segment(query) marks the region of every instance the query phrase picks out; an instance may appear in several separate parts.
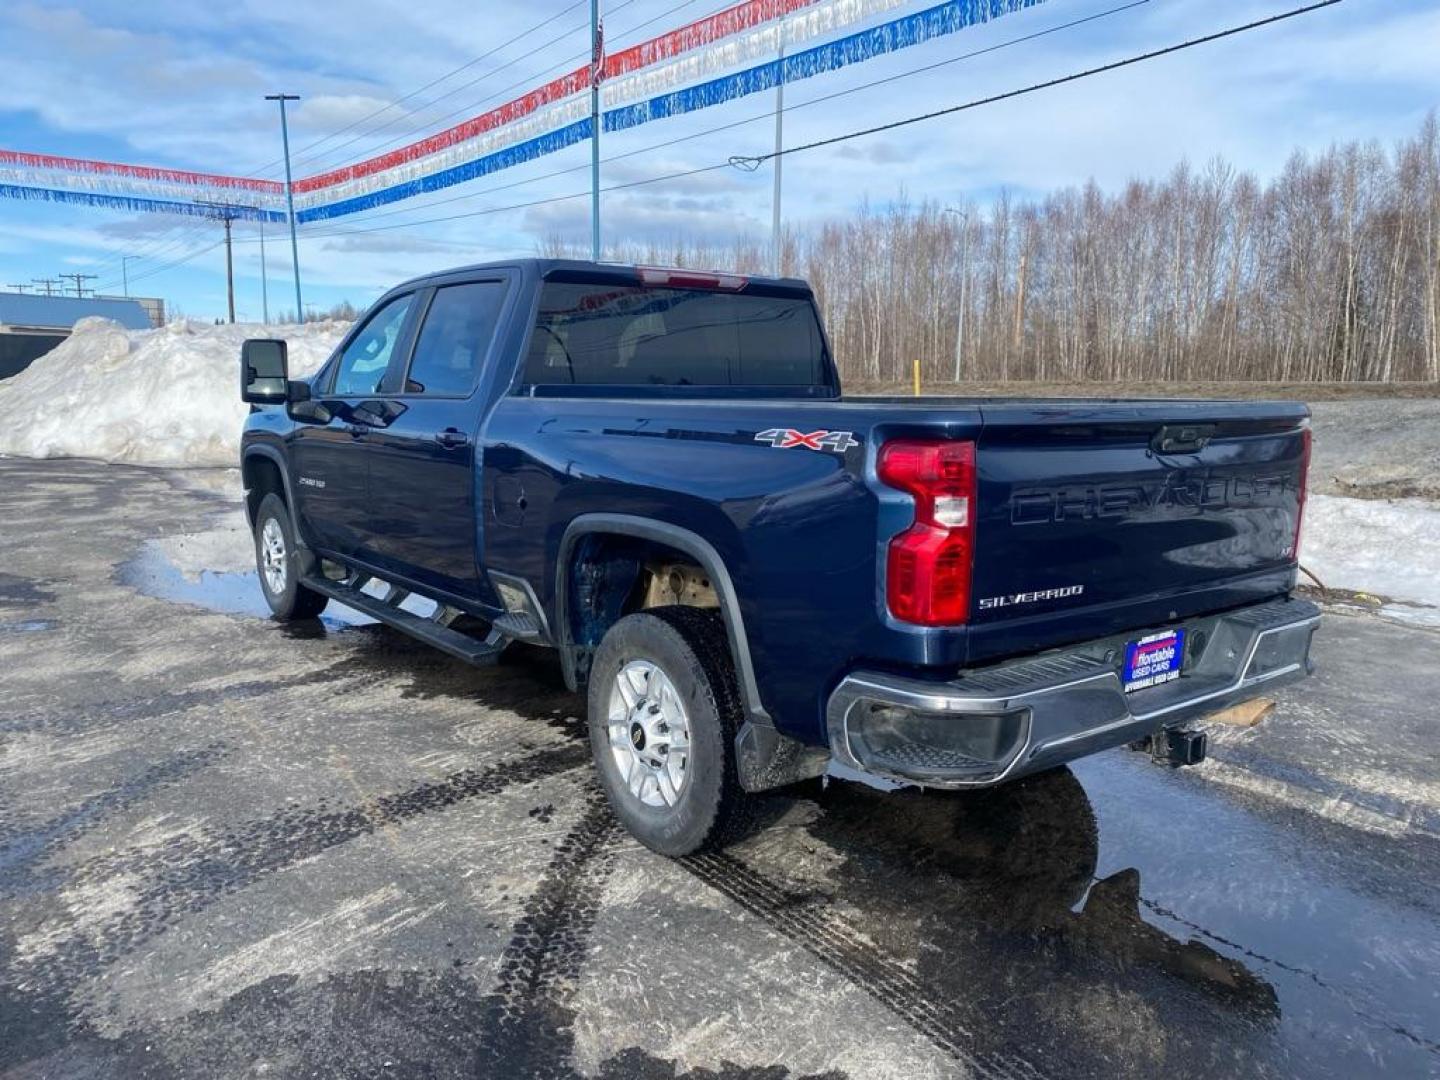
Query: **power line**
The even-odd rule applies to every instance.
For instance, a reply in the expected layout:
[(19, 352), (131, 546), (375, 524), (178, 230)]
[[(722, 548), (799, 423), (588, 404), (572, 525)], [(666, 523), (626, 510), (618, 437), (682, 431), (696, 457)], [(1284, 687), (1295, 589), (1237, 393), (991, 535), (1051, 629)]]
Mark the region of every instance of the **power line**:
[[(305, 153), (348, 131), (352, 130), (466, 70), (584, 5), (587, 0), (578, 1), (502, 43), (444, 74), (327, 135), (296, 150), (296, 160), (309, 160)], [(406, 110), (412, 114), (416, 110)]]
[(1155, 50), (1018, 89), (840, 135), (759, 155), (731, 158), (732, 163), (740, 162), (761, 164), (776, 157), (818, 148), (968, 110), (1066, 84), (1216, 41), (1339, 4), (1344, 0), (1319, 0), (1314, 3), (1261, 19)]
[[(725, 162), (607, 186), (601, 192), (619, 191), (702, 174), (730, 167), (738, 161), (760, 164), (777, 156), (788, 155), (822, 147), (1011, 99), (1109, 72), (1220, 40), (1339, 4), (1344, 0), (1319, 0), (1313, 3), (1271, 16), (1074, 73), (941, 109), (764, 154), (745, 157), (733, 156)], [(588, 197), (589, 188), (583, 191), (474, 211), (387, 225), (309, 233), (310, 238), (352, 235), (447, 222)]]
[[(1124, 4), (952, 57), (841, 90), (786, 104), (783, 109), (785, 114), (842, 97), (1048, 36), (1148, 4), (1151, 0), (1132, 0)], [(509, 183), (429, 201), (419, 205), (407, 205), (385, 210), (363, 211), (363, 221), (412, 213), (540, 182), (590, 168), (586, 162)], [(612, 163), (760, 121), (774, 119), (774, 108), (761, 113), (602, 158), (602, 164)]]
[[(523, 54), (513, 58), (486, 72), (454, 87), (417, 108), (393, 118), (330, 149), (324, 156), (331, 157), (338, 151), (363, 139), (375, 136), (418, 114), (420, 108), (429, 108), (493, 77), (501, 71), (523, 62), (580, 31), (588, 29), (588, 23), (581, 25), (573, 26)], [(420, 132), (430, 130), (457, 116), (472, 113), (478, 104), (470, 104), (437, 118), (424, 121), (388, 138), (376, 147), (371, 147), (354, 156), (335, 162), (321, 171), (330, 171), (367, 158), (390, 146), (412, 141)], [(530, 84), (535, 77), (531, 76), (509, 85), (482, 99), (482, 103), (503, 95), (517, 86)], [(322, 155), (313, 155), (303, 159), (313, 166)], [(636, 0), (625, 0), (621, 8)]]
[[(134, 275), (129, 276), (131, 283), (151, 277), (192, 261), (197, 258), (221, 246), (224, 241), (215, 241), (203, 247), (196, 249), (177, 259)], [(108, 290), (118, 283), (112, 280), (101, 287)]]
[[(332, 171), (358, 163), (413, 141), (423, 132), (460, 118), (478, 115), (483, 107), (522, 87), (527, 87), (590, 58), (590, 52), (588, 48), (552, 64), (430, 121), (410, 128), (354, 156), (334, 163), (323, 171)], [(495, 69), (486, 75), (461, 85), (428, 103), (433, 105), (528, 57), (584, 27), (575, 27), (528, 54)], [(612, 43), (637, 32), (698, 1), (682, 0), (669, 8), (628, 28), (611, 39)], [(607, 17), (630, 5), (636, 0), (626, 0), (608, 11)], [(732, 4), (723, 4), (700, 18), (707, 18), (727, 9)], [(381, 125), (368, 134), (376, 134), (389, 125)]]
[[(366, 131), (357, 134), (321, 154), (304, 155), (300, 160), (309, 163), (310, 168), (322, 158), (333, 158), (340, 150), (364, 139), (370, 138), (418, 115), (421, 109), (427, 109), (491, 78), (503, 70), (525, 61), (587, 27), (588, 23), (583, 26), (573, 26), (522, 54), (504, 62), (496, 67), (450, 89), (428, 101), (387, 120)], [(400, 135), (387, 140), (387, 143), (411, 138), (415, 132), (432, 128), (455, 114), (451, 113), (441, 118), (423, 121)], [(361, 151), (361, 156), (349, 160), (361, 160), (373, 150)], [(348, 162), (342, 162), (328, 167), (337, 168)], [(469, 106), (461, 108), (460, 112), (468, 111)]]

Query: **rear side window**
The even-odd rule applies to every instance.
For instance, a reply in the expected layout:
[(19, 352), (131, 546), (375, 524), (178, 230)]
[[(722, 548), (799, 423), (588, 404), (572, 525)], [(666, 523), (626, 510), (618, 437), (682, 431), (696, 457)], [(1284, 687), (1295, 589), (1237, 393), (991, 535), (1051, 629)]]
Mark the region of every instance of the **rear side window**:
[(471, 392), (494, 335), (505, 294), (505, 284), (499, 281), (471, 283), (442, 287), (436, 290), (418, 336), (405, 386), (405, 393), (464, 397)]
[(333, 393), (339, 396), (348, 396), (372, 394), (378, 391), (397, 343), (413, 299), (413, 294), (406, 294), (390, 301), (373, 314), (346, 347), (337, 365)]
[(823, 341), (814, 307), (808, 299), (751, 295), (703, 290), (549, 282), (544, 285), (526, 364), (526, 382), (532, 385), (589, 384), (703, 386), (808, 386), (823, 383)]

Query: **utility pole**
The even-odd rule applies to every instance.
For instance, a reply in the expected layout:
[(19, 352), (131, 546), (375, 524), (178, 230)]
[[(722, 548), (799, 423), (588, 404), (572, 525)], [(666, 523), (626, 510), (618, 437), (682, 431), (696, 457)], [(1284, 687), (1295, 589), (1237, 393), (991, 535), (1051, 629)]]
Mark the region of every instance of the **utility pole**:
[(128, 262), (137, 260), (141, 257), (130, 255), (132, 256), (122, 256), (121, 260), (122, 266), (122, 292), (125, 297), (129, 298), (128, 285)]
[(26, 293), (32, 286), (28, 284), (7, 284), (6, 288), (14, 290), (21, 294)]
[(962, 237), (962, 252), (959, 306), (957, 318), (957, 333), (954, 357), (954, 380), (957, 384), (961, 380), (964, 325), (966, 306), (966, 297), (968, 278), (968, 247), (969, 243), (968, 212), (946, 207), (945, 212), (957, 215), (961, 219)]
[(54, 279), (32, 279), (35, 285), (42, 290), (47, 297), (53, 296), (56, 291), (55, 287), (61, 283)]
[(234, 324), (236, 320), (235, 315), (232, 235), (232, 224), (243, 211), (254, 211), (256, 207), (245, 205), (197, 200), (195, 204), (209, 208), (210, 212), (205, 216), (223, 222), (225, 234), (227, 293), (229, 323)]
[(601, 130), (600, 87), (603, 76), (604, 57), (603, 26), (600, 16), (599, 0), (590, 0), (590, 13), (592, 48), (591, 77), (591, 120), (592, 128), (591, 151), (591, 207), (592, 261), (599, 262), (601, 255), (600, 196), (600, 140)]
[(779, 25), (778, 78), (776, 87), (772, 209), (772, 276), (779, 277), (781, 273), (782, 253), (781, 220), (782, 167), (782, 151), (785, 69), (784, 63), (785, 47), (783, 20)]
[(73, 286), (76, 298), (83, 298), (86, 292), (94, 292), (83, 286), (83, 280), (94, 280), (97, 275), (89, 274), (74, 273), (70, 274), (59, 274), (58, 277), (64, 279), (68, 279), (74, 282)]
[[(265, 96), (266, 100), (278, 101), (280, 108), (286, 179), (286, 196), (294, 275), (297, 321), (304, 323), (304, 310), (301, 296), (300, 269), (298, 259), (298, 246), (293, 196), (293, 183), (288, 138), (288, 125), (286, 109), (286, 102), (301, 100), (298, 95), (280, 93)], [(592, 14), (594, 6), (599, 0), (592, 0)]]

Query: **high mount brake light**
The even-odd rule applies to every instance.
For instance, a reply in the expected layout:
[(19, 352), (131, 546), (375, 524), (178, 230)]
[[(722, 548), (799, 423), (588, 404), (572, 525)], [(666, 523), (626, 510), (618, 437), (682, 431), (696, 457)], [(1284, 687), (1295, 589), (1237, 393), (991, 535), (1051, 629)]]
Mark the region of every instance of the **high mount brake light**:
[(1308, 478), (1311, 456), (1312, 433), (1310, 427), (1302, 429), (1302, 453), (1298, 489), (1297, 509), (1293, 545), (1293, 558), (1298, 562), (1301, 552), (1301, 544), (1304, 516), (1308, 494)]
[(973, 567), (976, 493), (975, 444), (969, 441), (925, 440), (895, 440), (882, 446), (877, 465), (878, 476), (886, 485), (908, 493), (915, 499), (914, 522), (890, 541), (887, 558), (886, 593), (888, 608), (897, 620), (927, 626), (961, 625), (968, 621)]
[(694, 288), (739, 291), (748, 284), (748, 278), (742, 275), (639, 266), (637, 270), (642, 284), (649, 286), (659, 286), (679, 288)]

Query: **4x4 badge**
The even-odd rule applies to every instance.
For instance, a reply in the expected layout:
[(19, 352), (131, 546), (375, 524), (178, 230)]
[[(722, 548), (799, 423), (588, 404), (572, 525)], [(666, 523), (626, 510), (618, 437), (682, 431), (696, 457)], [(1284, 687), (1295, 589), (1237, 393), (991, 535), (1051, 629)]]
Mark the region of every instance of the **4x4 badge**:
[(806, 433), (793, 429), (773, 428), (758, 433), (754, 436), (755, 441), (769, 443), (772, 447), (784, 449), (801, 447), (814, 450), (829, 451), (840, 453), (859, 445), (852, 432), (820, 430)]

